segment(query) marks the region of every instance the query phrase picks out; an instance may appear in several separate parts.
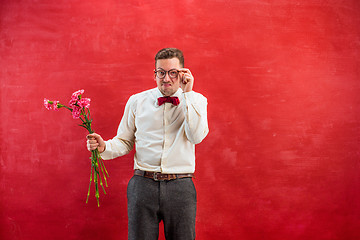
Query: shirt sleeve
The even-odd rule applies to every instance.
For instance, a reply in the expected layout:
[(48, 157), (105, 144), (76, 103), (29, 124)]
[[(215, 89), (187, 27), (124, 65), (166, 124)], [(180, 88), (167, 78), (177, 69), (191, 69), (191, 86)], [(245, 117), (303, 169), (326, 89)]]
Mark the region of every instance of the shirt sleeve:
[(122, 119), (120, 123), (117, 131), (117, 135), (112, 139), (105, 142), (106, 146), (105, 151), (101, 153), (101, 157), (105, 160), (111, 159), (125, 155), (130, 152), (133, 148), (135, 139), (135, 116), (133, 108), (134, 103), (134, 99), (132, 95), (129, 99), (125, 107), (124, 113)]
[(185, 103), (183, 107), (185, 118), (185, 132), (188, 139), (191, 143), (196, 144), (200, 143), (207, 135), (209, 131), (208, 125), (207, 114), (207, 99), (202, 95), (193, 91), (184, 93), (183, 92), (184, 96)]

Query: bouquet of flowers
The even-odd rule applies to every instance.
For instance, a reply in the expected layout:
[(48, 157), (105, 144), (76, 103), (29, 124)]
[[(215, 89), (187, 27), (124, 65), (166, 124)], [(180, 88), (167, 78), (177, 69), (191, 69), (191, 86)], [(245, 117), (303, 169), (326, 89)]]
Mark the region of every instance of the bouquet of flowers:
[[(68, 106), (62, 104), (57, 101), (51, 101), (45, 98), (44, 101), (44, 105), (48, 110), (52, 110), (57, 111), (61, 108), (65, 108), (71, 111), (72, 115), (74, 119), (79, 119), (83, 122), (79, 126), (87, 129), (90, 134), (94, 132), (91, 127), (92, 120), (90, 114), (90, 98), (82, 98), (82, 94), (84, 93), (84, 90), (78, 90), (72, 94), (71, 99)], [(104, 194), (106, 194), (104, 187), (103, 181), (101, 176), (102, 174), (106, 187), (108, 187), (107, 183), (106, 176), (109, 176), (102, 159), (98, 150), (96, 149), (91, 152), (91, 167), (90, 180), (86, 202), (87, 204), (89, 199), (91, 184), (94, 180), (95, 190), (95, 196), (97, 200), (98, 208), (99, 206), (99, 191), (100, 185), (103, 190)]]

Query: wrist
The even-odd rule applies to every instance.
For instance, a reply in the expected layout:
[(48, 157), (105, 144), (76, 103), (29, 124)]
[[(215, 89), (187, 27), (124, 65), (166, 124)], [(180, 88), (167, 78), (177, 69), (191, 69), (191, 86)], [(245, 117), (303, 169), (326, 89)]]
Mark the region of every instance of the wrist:
[(98, 149), (99, 153), (103, 153), (105, 151), (106, 147), (107, 146), (102, 147), (101, 148), (99, 147)]

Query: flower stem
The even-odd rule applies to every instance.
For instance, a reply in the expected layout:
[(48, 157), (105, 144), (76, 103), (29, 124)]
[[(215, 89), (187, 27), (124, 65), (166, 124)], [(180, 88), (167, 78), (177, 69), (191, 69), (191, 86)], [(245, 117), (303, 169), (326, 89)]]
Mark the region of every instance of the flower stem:
[(86, 203), (88, 203), (89, 195), (90, 195), (90, 191), (92, 179), (93, 167), (91, 166), (90, 180), (89, 185), (87, 196)]
[[(104, 178), (105, 186), (108, 187), (106, 176), (106, 175), (109, 176), (102, 159), (98, 150), (99, 149), (96, 149), (91, 151), (91, 171), (90, 180), (87, 198), (86, 202), (87, 204), (90, 193), (90, 190), (92, 181), (94, 181), (95, 193), (95, 199), (96, 197), (98, 207), (100, 207), (99, 196), (100, 198), (99, 189), (99, 185), (100, 185), (105, 195), (106, 193), (102, 179), (100, 174), (102, 174)], [(85, 118), (80, 118), (82, 122), (81, 126), (87, 129), (90, 134), (94, 132), (91, 127), (91, 123), (92, 121), (90, 117), (90, 111), (88, 108), (87, 111), (83, 110), (81, 114)]]

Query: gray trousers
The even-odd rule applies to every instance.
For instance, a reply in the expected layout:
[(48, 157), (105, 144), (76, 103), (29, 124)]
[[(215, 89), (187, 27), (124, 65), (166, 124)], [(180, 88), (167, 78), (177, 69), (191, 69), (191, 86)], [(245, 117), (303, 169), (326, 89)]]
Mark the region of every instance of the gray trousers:
[(195, 239), (196, 198), (196, 190), (192, 178), (184, 178), (167, 181), (158, 181), (140, 176), (133, 176), (129, 182), (127, 190), (128, 206), (128, 240), (154, 240), (158, 239), (159, 233), (159, 223), (163, 220), (164, 226), (165, 236), (167, 240), (191, 240)]

